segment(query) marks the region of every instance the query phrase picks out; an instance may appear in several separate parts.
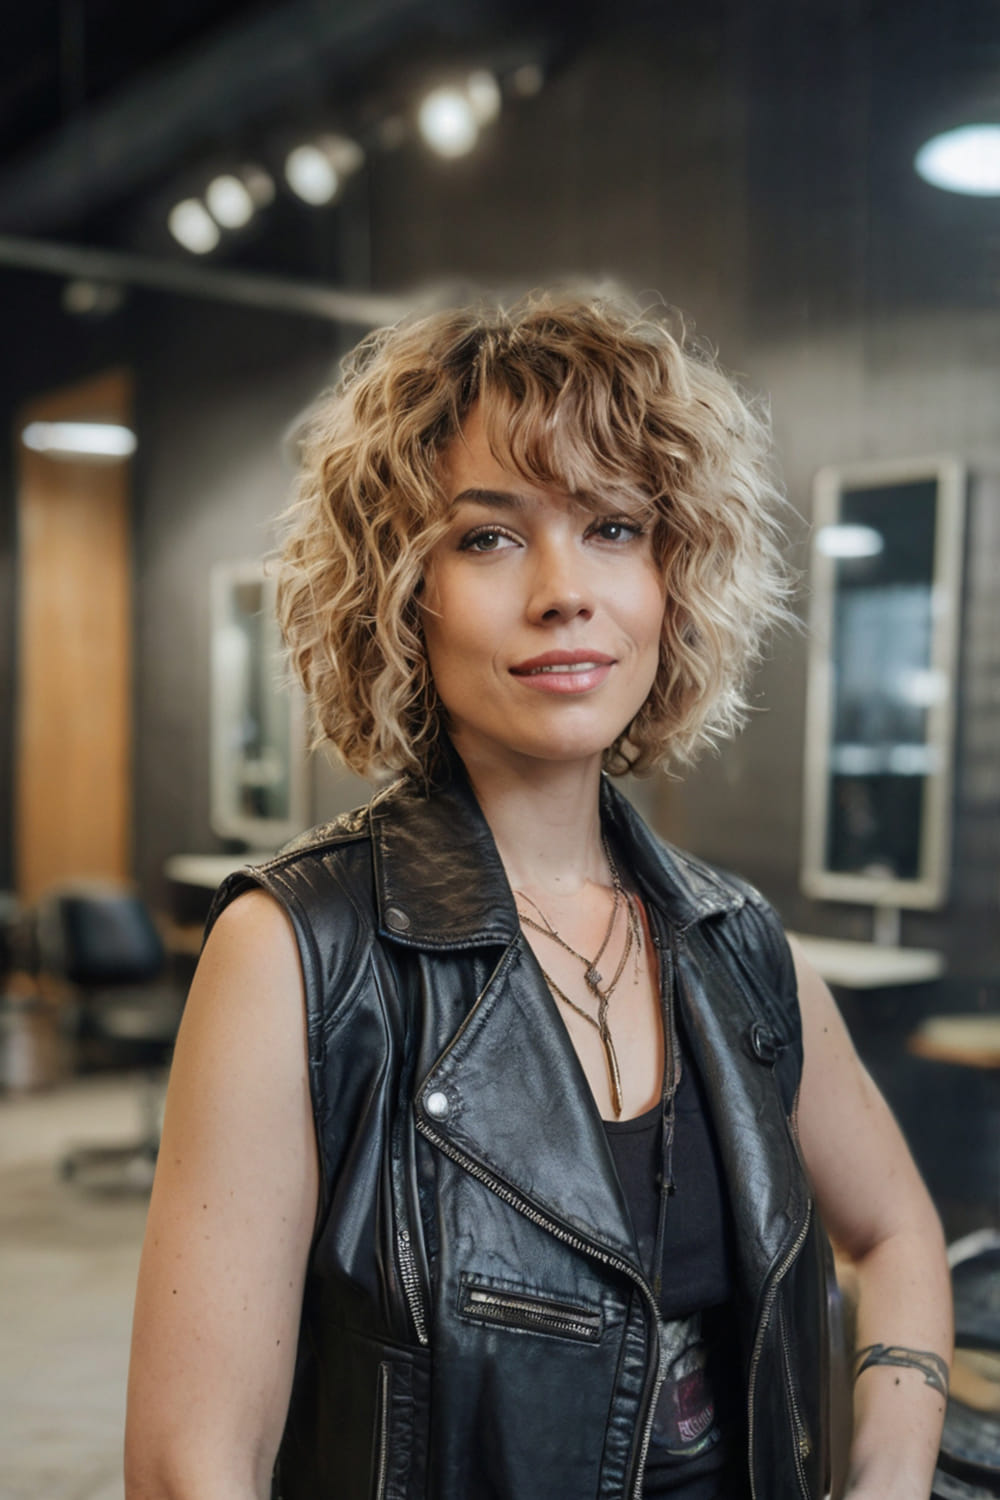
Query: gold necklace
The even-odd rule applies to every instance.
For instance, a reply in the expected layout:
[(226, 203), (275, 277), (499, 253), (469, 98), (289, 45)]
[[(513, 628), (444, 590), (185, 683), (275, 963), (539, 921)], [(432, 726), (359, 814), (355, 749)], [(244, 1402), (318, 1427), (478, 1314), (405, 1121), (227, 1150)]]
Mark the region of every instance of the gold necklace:
[[(613, 1109), (619, 1119), (623, 1108), (623, 1094), (619, 1063), (607, 1019), (610, 1001), (635, 947), (637, 957), (641, 944), (641, 928), (631, 893), (626, 891), (606, 842), (601, 840), (612, 878), (613, 900), (609, 922), (599, 949), (592, 960), (570, 945), (534, 900), (519, 889), (514, 893), (534, 908), (542, 922), (518, 908), (518, 915), (522, 924), (550, 938), (584, 965), (584, 980), (599, 1003), (596, 1017), (573, 1000), (540, 965), (543, 977), (554, 995), (597, 1029), (605, 1056)], [(611, 979), (605, 986), (602, 974), (597, 967), (610, 942), (619, 912), (624, 903), (627, 915), (627, 930), (621, 958)]]

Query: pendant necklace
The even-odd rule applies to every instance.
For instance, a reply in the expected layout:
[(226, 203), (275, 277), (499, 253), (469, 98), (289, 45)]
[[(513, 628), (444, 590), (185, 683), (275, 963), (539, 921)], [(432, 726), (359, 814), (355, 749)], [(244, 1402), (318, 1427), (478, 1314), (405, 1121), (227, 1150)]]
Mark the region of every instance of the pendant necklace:
[[(625, 888), (606, 841), (602, 836), (602, 846), (611, 875), (613, 899), (609, 922), (601, 943), (593, 959), (589, 959), (568, 943), (533, 899), (520, 889), (514, 894), (532, 907), (537, 917), (517, 908), (522, 925), (550, 938), (583, 965), (585, 982), (597, 1001), (596, 1017), (572, 999), (542, 967), (542, 975), (553, 994), (598, 1031), (606, 1062), (612, 1104), (616, 1118), (620, 1118), (623, 1107), (623, 1093), (619, 1064), (608, 1022), (608, 1012), (610, 1001), (634, 950), (637, 969), (641, 942), (641, 929), (634, 899)], [(606, 984), (598, 966), (610, 943), (619, 913), (624, 905), (628, 924), (622, 953), (612, 978)]]

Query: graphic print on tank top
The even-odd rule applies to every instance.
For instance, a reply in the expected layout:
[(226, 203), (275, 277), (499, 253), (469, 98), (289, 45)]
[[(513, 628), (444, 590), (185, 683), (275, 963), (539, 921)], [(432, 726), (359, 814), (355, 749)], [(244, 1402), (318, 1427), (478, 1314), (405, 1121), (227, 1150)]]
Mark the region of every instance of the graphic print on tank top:
[[(739, 1360), (732, 1309), (733, 1281), (732, 1230), (724, 1181), (704, 1090), (678, 1027), (680, 1070), (674, 1105), (674, 1137), (671, 1167), (676, 1190), (668, 1199), (662, 1233), (659, 1227), (659, 1184), (663, 1167), (663, 1109), (659, 1104), (641, 1116), (620, 1122), (604, 1121), (606, 1136), (629, 1209), (641, 1261), (652, 1284), (660, 1286), (660, 1336), (665, 1374), (654, 1417), (647, 1457), (644, 1496), (715, 1496), (717, 1483), (727, 1477), (737, 1452), (741, 1405), (738, 1376)], [(746, 1489), (737, 1479), (725, 1492), (742, 1495)]]
[(659, 1460), (693, 1458), (711, 1449), (721, 1438), (708, 1368), (708, 1348), (702, 1336), (702, 1318), (700, 1312), (660, 1324), (660, 1340), (666, 1374), (660, 1392), (652, 1429), (649, 1459), (655, 1468)]

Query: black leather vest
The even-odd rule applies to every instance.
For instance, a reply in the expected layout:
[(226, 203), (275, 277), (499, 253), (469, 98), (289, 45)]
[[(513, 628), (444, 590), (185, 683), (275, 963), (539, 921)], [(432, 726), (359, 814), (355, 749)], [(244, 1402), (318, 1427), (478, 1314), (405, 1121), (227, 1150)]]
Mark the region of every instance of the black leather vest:
[[(275, 1489), (288, 1500), (636, 1500), (659, 1373), (658, 1323), (599, 1116), (564, 1025), (520, 930), (511, 892), (490, 833), (461, 770), (430, 793), (400, 782), (360, 811), (314, 831), (270, 863), (230, 878), (213, 912), (253, 883), (266, 889), (288, 910), (297, 935), (306, 983), (311, 1082), (321, 1169), (320, 1203), (309, 1263), (295, 1380)], [(735, 1222), (751, 1483), (756, 1500), (817, 1500), (826, 1486), (826, 1239), (816, 1221), (793, 1129), (802, 1044), (793, 969), (776, 916), (753, 889), (661, 844), (607, 780), (601, 794), (604, 825), (644, 894), (666, 993), (673, 993), (709, 1097)]]

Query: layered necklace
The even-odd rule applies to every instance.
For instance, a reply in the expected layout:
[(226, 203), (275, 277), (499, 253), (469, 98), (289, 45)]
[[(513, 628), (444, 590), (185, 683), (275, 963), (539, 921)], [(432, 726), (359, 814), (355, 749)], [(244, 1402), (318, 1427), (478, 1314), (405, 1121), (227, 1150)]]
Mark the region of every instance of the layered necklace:
[[(564, 938), (534, 900), (520, 889), (513, 892), (520, 902), (532, 907), (534, 916), (518, 905), (518, 915), (522, 925), (549, 938), (582, 964), (584, 981), (597, 1002), (596, 1016), (574, 1001), (542, 967), (541, 972), (552, 993), (562, 1002), (597, 1029), (605, 1057), (612, 1103), (616, 1118), (620, 1118), (623, 1107), (623, 1091), (619, 1064), (608, 1022), (609, 1004), (630, 959), (635, 954), (637, 979), (642, 940), (641, 925), (635, 899), (625, 887), (606, 841), (602, 836), (602, 847), (610, 870), (613, 898), (609, 922), (600, 946), (592, 959), (579, 952)], [(619, 914), (624, 909), (626, 917), (626, 933), (622, 952), (612, 977), (606, 982), (598, 966), (610, 944)]]

